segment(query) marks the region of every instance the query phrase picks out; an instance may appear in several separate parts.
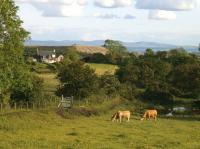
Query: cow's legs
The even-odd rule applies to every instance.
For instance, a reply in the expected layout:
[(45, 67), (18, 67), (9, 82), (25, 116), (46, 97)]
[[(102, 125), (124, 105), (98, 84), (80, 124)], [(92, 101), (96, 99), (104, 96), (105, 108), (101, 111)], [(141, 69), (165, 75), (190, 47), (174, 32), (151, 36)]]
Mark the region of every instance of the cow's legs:
[(130, 117), (127, 117), (127, 122), (131, 121), (130, 120)]
[(122, 119), (121, 115), (120, 117), (119, 115), (120, 122), (121, 124)]

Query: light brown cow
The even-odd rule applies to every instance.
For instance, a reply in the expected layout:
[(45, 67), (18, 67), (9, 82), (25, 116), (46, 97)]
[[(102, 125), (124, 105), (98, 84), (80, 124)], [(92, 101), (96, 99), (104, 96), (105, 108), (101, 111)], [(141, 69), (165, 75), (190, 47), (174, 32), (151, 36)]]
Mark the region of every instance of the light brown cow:
[(156, 122), (157, 116), (157, 110), (146, 110), (143, 116), (143, 118), (141, 118), (141, 120), (153, 118)]
[(127, 118), (127, 122), (129, 122), (130, 118), (130, 111), (117, 111), (116, 114), (115, 112), (111, 118), (111, 120), (114, 122), (116, 119), (117, 123), (119, 119), (120, 123), (122, 122), (122, 118)]

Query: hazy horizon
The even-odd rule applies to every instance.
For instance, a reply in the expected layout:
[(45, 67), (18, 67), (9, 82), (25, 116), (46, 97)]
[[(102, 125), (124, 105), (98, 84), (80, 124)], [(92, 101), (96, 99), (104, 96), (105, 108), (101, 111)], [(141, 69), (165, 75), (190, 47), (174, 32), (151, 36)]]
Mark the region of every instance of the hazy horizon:
[(15, 0), (20, 9), (19, 15), (24, 22), (24, 26), (31, 34), (32, 40), (55, 40), (59, 41), (66, 40), (76, 40), (87, 41), (111, 39), (127, 42), (138, 42), (142, 41), (149, 42), (155, 42), (178, 45), (189, 45), (198, 46), (200, 41), (200, 20), (198, 19), (200, 12), (198, 0), (175, 0), (177, 1), (169, 0)]

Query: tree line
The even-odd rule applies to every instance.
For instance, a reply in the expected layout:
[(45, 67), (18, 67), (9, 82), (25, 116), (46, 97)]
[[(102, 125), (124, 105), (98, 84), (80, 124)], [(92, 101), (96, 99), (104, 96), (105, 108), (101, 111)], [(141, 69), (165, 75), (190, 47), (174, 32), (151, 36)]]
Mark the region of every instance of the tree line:
[[(138, 56), (133, 53), (129, 53), (125, 47), (119, 41), (106, 40), (104, 46), (109, 49), (108, 55), (104, 55), (104, 59), (109, 55), (110, 59), (113, 64), (117, 64), (119, 67), (115, 74), (105, 74), (101, 76), (96, 75), (94, 71), (82, 62), (80, 60), (77, 52), (73, 51), (73, 50), (65, 55), (65, 60), (60, 65), (60, 69), (58, 69), (58, 77), (62, 85), (58, 90), (58, 94), (63, 94), (67, 96), (73, 95), (79, 99), (83, 99), (93, 94), (102, 94), (110, 97), (118, 95), (129, 100), (136, 99), (155, 105), (161, 105), (167, 107), (171, 107), (175, 102), (175, 98), (194, 99), (198, 99), (200, 96), (200, 60), (196, 55), (189, 53), (183, 49), (173, 49), (169, 51), (161, 51), (155, 52), (151, 49), (147, 49), (143, 55)], [(98, 55), (94, 54), (94, 58)], [(98, 59), (102, 59), (102, 56)], [(111, 63), (108, 60), (107, 63)]]

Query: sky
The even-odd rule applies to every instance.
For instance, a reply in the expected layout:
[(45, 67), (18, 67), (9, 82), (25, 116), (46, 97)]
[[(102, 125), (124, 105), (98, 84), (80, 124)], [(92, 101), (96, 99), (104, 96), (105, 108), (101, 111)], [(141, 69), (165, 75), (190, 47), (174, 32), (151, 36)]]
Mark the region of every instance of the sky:
[(82, 40), (86, 41), (110, 39), (131, 42), (145, 41), (167, 43), (179, 45), (198, 45), (200, 42), (200, 0), (14, 0), (19, 7), (19, 16), (24, 21), (23, 25), (31, 34), (31, 39), (36, 40)]

